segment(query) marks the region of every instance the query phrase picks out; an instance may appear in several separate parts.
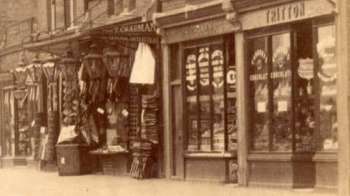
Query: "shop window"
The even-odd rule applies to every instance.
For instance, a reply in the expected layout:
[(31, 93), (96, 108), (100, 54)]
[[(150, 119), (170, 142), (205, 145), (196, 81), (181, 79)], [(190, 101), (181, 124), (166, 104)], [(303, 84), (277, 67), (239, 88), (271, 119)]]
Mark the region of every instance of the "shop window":
[(56, 0), (48, 0), (48, 5), (47, 3), (48, 7), (47, 7), (48, 9), (48, 26), (50, 31), (54, 31), (56, 28)]
[(291, 26), (290, 30), (263, 36), (254, 36), (248, 40), (249, 91), (250, 119), (251, 151), (306, 152), (312, 152), (318, 150), (333, 150), (337, 148), (336, 91), (335, 35), (334, 30), (334, 25), (316, 26), (309, 21)]
[(65, 22), (65, 26), (69, 28), (70, 27), (74, 26), (75, 18), (76, 10), (75, 12), (76, 7), (76, 3), (75, 0), (64, 0), (64, 8)]
[(107, 7), (107, 11), (109, 16), (116, 15), (118, 15), (124, 12), (125, 13), (127, 13), (135, 9), (136, 7), (136, 1), (134, 0), (108, 0)]
[(321, 26), (316, 28), (317, 34), (317, 45), (316, 47), (318, 59), (318, 65), (317, 76), (319, 80), (319, 108), (320, 136), (320, 150), (334, 150), (338, 148), (337, 135), (337, 125), (336, 102), (336, 97), (337, 91), (336, 82), (337, 78), (336, 73), (337, 68), (336, 65), (335, 42), (335, 25), (329, 25), (327, 26)]
[[(217, 151), (234, 150), (236, 147), (236, 125), (235, 121), (236, 107), (235, 67), (233, 63), (232, 59), (226, 58), (233, 54), (233, 48), (227, 49), (235, 45), (230, 41), (226, 42), (219, 41), (206, 44), (202, 44), (197, 46), (191, 46), (184, 49), (185, 79), (185, 107), (187, 131), (187, 151)], [(232, 62), (228, 62), (230, 59)]]

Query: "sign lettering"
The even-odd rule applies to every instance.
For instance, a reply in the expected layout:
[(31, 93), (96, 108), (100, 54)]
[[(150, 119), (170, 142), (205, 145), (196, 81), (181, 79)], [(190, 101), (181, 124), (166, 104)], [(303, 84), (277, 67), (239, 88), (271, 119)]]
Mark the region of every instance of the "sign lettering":
[(304, 2), (299, 2), (297, 3), (289, 4), (276, 7), (269, 9), (266, 12), (266, 23), (269, 24), (279, 23), (287, 21), (295, 20), (297, 19), (305, 16), (305, 6)]
[(334, 14), (335, 7), (333, 3), (329, 0), (305, 0), (303, 1), (295, 1), (291, 3), (276, 6), (261, 10), (257, 10), (252, 12), (248, 12), (247, 14), (242, 14), (239, 19), (242, 25), (242, 30), (247, 30), (279, 24), (296, 21), (302, 20), (310, 18), (332, 14)]
[(233, 32), (238, 28), (231, 24), (227, 21), (223, 19), (216, 19), (214, 20), (210, 20), (199, 23), (195, 23), (190, 25), (176, 27), (176, 28), (167, 29), (165, 32), (165, 39), (167, 43), (173, 43), (188, 40), (202, 38), (217, 35)]
[(154, 33), (156, 32), (156, 28), (154, 24), (151, 22), (145, 22), (141, 23), (131, 24), (118, 26), (114, 28), (114, 33), (118, 34), (119, 33)]

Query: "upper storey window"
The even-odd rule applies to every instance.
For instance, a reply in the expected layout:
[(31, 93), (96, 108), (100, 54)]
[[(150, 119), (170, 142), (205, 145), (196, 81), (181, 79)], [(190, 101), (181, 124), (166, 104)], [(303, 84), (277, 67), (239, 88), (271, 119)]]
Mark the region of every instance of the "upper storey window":
[(124, 13), (128, 13), (136, 8), (136, 0), (108, 0), (107, 9), (108, 14), (109, 16), (114, 15), (118, 15)]
[(65, 21), (65, 25), (66, 27), (70, 27), (74, 26), (75, 19), (76, 13), (76, 0), (65, 0), (64, 3), (64, 9)]

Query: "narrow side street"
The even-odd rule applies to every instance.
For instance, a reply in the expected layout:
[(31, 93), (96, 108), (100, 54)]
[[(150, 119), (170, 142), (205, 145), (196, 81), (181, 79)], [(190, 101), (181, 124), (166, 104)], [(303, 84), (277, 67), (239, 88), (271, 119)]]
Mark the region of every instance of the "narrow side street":
[(18, 168), (14, 169), (0, 169), (0, 195), (5, 196), (94, 196), (157, 196), (166, 196), (170, 195), (183, 196), (211, 196), (215, 195), (222, 196), (232, 196), (236, 195), (243, 196), (302, 196), (308, 195), (313, 196), (329, 196), (336, 195), (335, 193), (306, 190), (291, 190), (248, 188), (243, 188), (232, 185), (226, 185), (210, 183), (188, 182), (172, 181), (163, 179), (141, 180), (137, 180), (127, 177), (123, 177), (96, 175), (73, 176), (67, 177), (59, 177), (56, 172), (47, 173), (25, 168)]

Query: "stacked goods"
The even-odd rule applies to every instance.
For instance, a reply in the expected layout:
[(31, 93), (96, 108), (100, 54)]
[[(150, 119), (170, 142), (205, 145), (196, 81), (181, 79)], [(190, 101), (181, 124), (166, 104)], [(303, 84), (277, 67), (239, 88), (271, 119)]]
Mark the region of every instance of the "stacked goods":
[(44, 160), (49, 161), (54, 161), (56, 156), (55, 151), (55, 147), (58, 137), (59, 121), (58, 112), (54, 112), (52, 111), (48, 113), (48, 132), (45, 146), (44, 159)]
[(130, 175), (135, 178), (147, 178), (152, 177), (153, 173), (153, 169), (155, 164), (156, 144), (160, 143), (159, 142), (158, 135), (158, 119), (157, 115), (158, 109), (157, 101), (156, 97), (152, 96), (143, 96), (142, 99), (141, 127), (141, 132), (139, 135), (138, 141), (132, 143), (131, 148), (133, 159), (132, 165), (131, 166)]
[(138, 141), (140, 142), (135, 142), (131, 147), (131, 148), (133, 159), (130, 171), (130, 175), (135, 178), (139, 179), (148, 178), (152, 176), (152, 169), (154, 161), (153, 144), (149, 142), (142, 140)]
[(158, 139), (158, 125), (157, 112), (158, 114), (157, 98), (153, 96), (143, 96), (142, 101), (142, 112), (141, 123), (141, 138), (145, 140), (150, 141), (155, 144), (158, 144), (159, 140)]
[(136, 87), (131, 87), (129, 90), (129, 107), (128, 105), (129, 110), (129, 114), (128, 118), (129, 124), (129, 137), (128, 135), (129, 141), (129, 145), (132, 146), (134, 142), (139, 140), (139, 127), (141, 123), (140, 122), (141, 107), (140, 106), (140, 98), (138, 90)]

